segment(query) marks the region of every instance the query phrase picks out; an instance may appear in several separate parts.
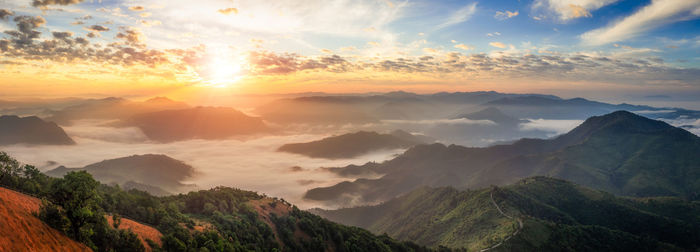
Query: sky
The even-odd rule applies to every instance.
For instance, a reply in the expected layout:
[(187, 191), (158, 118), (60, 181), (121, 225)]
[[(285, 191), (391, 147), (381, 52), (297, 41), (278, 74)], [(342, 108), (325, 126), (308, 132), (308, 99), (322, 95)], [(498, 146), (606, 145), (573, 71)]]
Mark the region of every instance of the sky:
[(478, 1), (318, 0), (254, 1), (240, 0), (124, 0), (0, 0), (0, 98), (80, 96), (145, 96), (166, 95), (183, 98), (190, 96), (218, 97), (236, 94), (264, 94), (302, 92), (350, 93), (401, 90), (420, 92), (494, 90), (504, 92), (532, 92), (608, 98), (632, 94), (682, 96), (692, 100), (700, 96), (700, 0), (500, 0)]

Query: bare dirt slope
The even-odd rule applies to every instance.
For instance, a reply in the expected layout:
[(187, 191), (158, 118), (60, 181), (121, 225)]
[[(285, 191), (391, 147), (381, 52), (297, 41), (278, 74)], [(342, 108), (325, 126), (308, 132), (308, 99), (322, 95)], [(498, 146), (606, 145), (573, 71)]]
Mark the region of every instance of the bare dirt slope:
[(32, 212), (38, 212), (41, 202), (39, 199), (4, 188), (0, 188), (0, 252), (25, 251), (91, 251), (88, 247), (71, 239), (58, 231), (50, 227), (32, 214)]

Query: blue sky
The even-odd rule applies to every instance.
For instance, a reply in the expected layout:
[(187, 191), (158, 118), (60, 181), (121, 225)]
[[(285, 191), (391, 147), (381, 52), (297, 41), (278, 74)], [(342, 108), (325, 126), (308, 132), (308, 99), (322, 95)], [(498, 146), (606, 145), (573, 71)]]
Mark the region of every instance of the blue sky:
[[(1, 53), (0, 71), (19, 73), (14, 82), (22, 83), (22, 73), (35, 76), (38, 71), (20, 65), (51, 65), (43, 73), (55, 68), (49, 75), (66, 82), (83, 73), (96, 61), (105, 61), (133, 81), (154, 82), (155, 76), (171, 76), (169, 82), (187, 85), (219, 83), (226, 79), (234, 79), (251, 87), (263, 81), (278, 83), (315, 83), (323, 81), (342, 83), (366, 82), (361, 89), (377, 83), (381, 90), (391, 88), (381, 83), (404, 83), (427, 91), (434, 82), (434, 89), (459, 89), (458, 83), (468, 83), (462, 89), (526, 90), (548, 88), (544, 83), (569, 83), (599, 89), (667, 89), (698, 92), (700, 75), (700, 0), (493, 0), (489, 1), (307, 0), (274, 1), (222, 0), (155, 0), (93, 1), (71, 0), (0, 0), (6, 15), (0, 23), (0, 30), (8, 31), (0, 36), (10, 47)], [(13, 37), (21, 16), (38, 17), (46, 21), (32, 28), (42, 34), (26, 49), (15, 43), (18, 37)], [(39, 52), (39, 43), (53, 40), (53, 48)], [(107, 47), (120, 56), (93, 53)], [(68, 66), (85, 67), (78, 73), (66, 73)], [(58, 38), (52, 32), (69, 32), (68, 37)], [(93, 80), (111, 78), (105, 74), (100, 77), (82, 77)], [(522, 84), (518, 86), (504, 86), (515, 80)], [(90, 42), (82, 43), (69, 42), (80, 38)], [(324, 87), (309, 84), (307, 90)], [(134, 57), (124, 61), (125, 53)], [(293, 90), (305, 90), (297, 85)]]

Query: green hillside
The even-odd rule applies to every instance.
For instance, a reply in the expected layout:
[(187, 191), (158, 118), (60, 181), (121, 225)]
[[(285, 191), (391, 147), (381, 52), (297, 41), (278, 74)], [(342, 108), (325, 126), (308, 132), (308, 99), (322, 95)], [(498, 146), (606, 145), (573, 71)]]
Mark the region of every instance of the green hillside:
[[(700, 202), (693, 202), (675, 198), (621, 198), (608, 193), (591, 189), (562, 180), (543, 177), (534, 177), (521, 180), (512, 185), (475, 190), (461, 191), (451, 188), (421, 188), (379, 205), (335, 210), (313, 210), (319, 214), (331, 220), (368, 229), (376, 233), (386, 233), (395, 239), (410, 240), (429, 247), (444, 246), (455, 248), (466, 248), (473, 251), (488, 248), (501, 243), (495, 250), (516, 251), (631, 251), (635, 250), (646, 251), (696, 249), (700, 248), (700, 235), (695, 231), (700, 229)], [(496, 206), (503, 210), (502, 215)]]
[(384, 201), (423, 186), (452, 186), (458, 188), (481, 188), (493, 185), (505, 185), (526, 177), (537, 176), (549, 176), (569, 180), (579, 184), (608, 191), (619, 195), (634, 196), (680, 196), (690, 199), (699, 199), (700, 190), (700, 138), (685, 130), (671, 126), (664, 122), (653, 120), (625, 111), (618, 111), (607, 115), (592, 117), (568, 133), (552, 139), (522, 139), (510, 145), (500, 145), (484, 148), (471, 148), (453, 145), (448, 146), (437, 144), (415, 146), (396, 158), (379, 164), (369, 163), (362, 166), (352, 166), (332, 169), (340, 175), (343, 169), (351, 169), (357, 172), (367, 170), (384, 176), (377, 179), (361, 179), (343, 182), (329, 187), (310, 189), (305, 196), (307, 199), (332, 202), (342, 205), (347, 203), (349, 199), (371, 203)]

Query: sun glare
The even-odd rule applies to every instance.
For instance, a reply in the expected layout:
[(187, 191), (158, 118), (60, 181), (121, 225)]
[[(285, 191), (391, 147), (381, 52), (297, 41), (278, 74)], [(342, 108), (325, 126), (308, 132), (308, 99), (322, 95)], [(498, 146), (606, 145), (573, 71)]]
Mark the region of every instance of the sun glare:
[(229, 50), (216, 50), (211, 55), (204, 69), (202, 76), (203, 81), (206, 86), (224, 88), (232, 85), (239, 81), (242, 77), (242, 65), (244, 61), (242, 58), (237, 57)]

